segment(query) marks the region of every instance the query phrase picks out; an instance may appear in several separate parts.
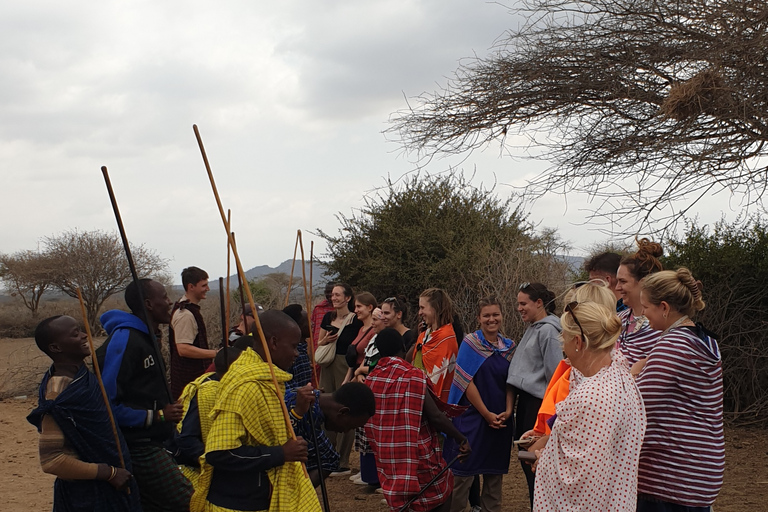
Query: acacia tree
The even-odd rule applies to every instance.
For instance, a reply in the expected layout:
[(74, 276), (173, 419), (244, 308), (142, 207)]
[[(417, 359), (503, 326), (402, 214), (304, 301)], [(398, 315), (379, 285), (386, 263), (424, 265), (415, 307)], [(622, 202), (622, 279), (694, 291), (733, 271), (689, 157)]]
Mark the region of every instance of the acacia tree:
[[(412, 176), (404, 182), (394, 183), (388, 180), (385, 187), (366, 197), (364, 206), (351, 216), (337, 215), (341, 225), (337, 236), (319, 232), (329, 245), (327, 275), (373, 294), (380, 299), (397, 295), (405, 296), (415, 312), (420, 293), (428, 287), (445, 288), (451, 296), (466, 327), (474, 327), (477, 301), (483, 295), (496, 294), (506, 305), (510, 314), (521, 281), (542, 281), (558, 285), (565, 281), (565, 266), (553, 255), (562, 249), (553, 233), (538, 237), (511, 197), (503, 201), (490, 190), (473, 186), (460, 174)], [(505, 329), (510, 335), (517, 331), (516, 315), (508, 314)]]
[(524, 192), (533, 199), (549, 192), (585, 192), (598, 201), (591, 220), (598, 224), (623, 219), (626, 233), (670, 229), (697, 202), (719, 190), (739, 196), (746, 205), (761, 201), (768, 182), (768, 167), (762, 159), (768, 139), (768, 3), (749, 0), (522, 0), (513, 12), (525, 21), (498, 43), (491, 56), (476, 58), (461, 66), (443, 90), (418, 96), (409, 108), (394, 114), (390, 131), (406, 148), (428, 158), (440, 152), (463, 153), (499, 140), (504, 147), (520, 141), (512, 135), (527, 137), (532, 156), (552, 162), (552, 166), (529, 183)]
[(20, 297), (23, 303), (31, 312), (33, 317), (36, 317), (42, 296), (52, 285), (55, 272), (55, 268), (51, 259), (46, 253), (31, 251), (21, 251), (10, 255), (4, 254), (0, 255), (0, 278), (5, 282), (7, 290), (14, 296)]
[[(77, 297), (77, 289), (80, 288), (85, 305), (89, 324), (94, 332), (98, 331), (98, 314), (101, 307), (108, 298), (118, 292), (123, 291), (132, 280), (131, 274), (120, 237), (116, 232), (109, 233), (97, 230), (80, 232), (76, 230), (70, 230), (59, 235), (43, 238), (47, 253), (55, 264), (56, 270), (53, 281), (55, 287), (71, 297)], [(153, 277), (163, 282), (169, 281), (167, 274), (167, 262), (154, 251), (142, 245), (130, 246), (139, 278)]]

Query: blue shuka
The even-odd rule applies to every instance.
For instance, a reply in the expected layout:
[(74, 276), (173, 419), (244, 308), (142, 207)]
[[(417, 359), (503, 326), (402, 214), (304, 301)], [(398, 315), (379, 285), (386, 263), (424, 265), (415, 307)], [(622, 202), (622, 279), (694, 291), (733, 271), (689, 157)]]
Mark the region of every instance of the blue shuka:
[[(50, 368), (45, 374), (40, 385), (38, 406), (28, 415), (27, 420), (40, 431), (44, 414), (51, 415), (63, 433), (68, 443), (77, 453), (80, 460), (90, 463), (105, 463), (111, 466), (120, 467), (120, 462), (113, 432), (97, 379), (83, 364), (70, 384), (53, 400), (46, 399), (47, 384), (51, 376)], [(131, 494), (116, 490), (107, 481), (87, 480), (64, 480), (57, 478), (54, 484), (53, 512), (141, 512), (138, 487), (132, 479), (130, 486)], [(126, 467), (130, 472), (130, 463), (127, 445), (118, 430)]]
[[(465, 393), (470, 382), (474, 383), (487, 409), (495, 413), (502, 413), (506, 408), (506, 381), (508, 368), (515, 349), (515, 343), (509, 339), (498, 336), (502, 343), (502, 348), (488, 342), (480, 330), (466, 336), (459, 349), (453, 383), (449, 397), (449, 404), (470, 406), (463, 414), (453, 419), (454, 426), (467, 437), (472, 451), (467, 459), (461, 464), (455, 464), (451, 469), (456, 476), (470, 476), (482, 474), (506, 474), (509, 466), (513, 432), (513, 420), (509, 417), (506, 428), (492, 429), (475, 407), (471, 406)], [(453, 439), (445, 440), (444, 454), (445, 460), (451, 460), (458, 452), (458, 447)]]

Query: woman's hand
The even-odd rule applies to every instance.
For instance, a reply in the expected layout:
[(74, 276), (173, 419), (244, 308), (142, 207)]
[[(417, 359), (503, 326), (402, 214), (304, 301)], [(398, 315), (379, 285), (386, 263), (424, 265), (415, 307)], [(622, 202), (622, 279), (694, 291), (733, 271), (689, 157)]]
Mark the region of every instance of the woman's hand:
[(483, 417), (490, 427), (496, 429), (504, 428), (507, 426), (499, 419), (499, 415), (492, 412), (486, 410), (486, 411), (483, 415)]
[(635, 362), (632, 366), (630, 370), (631, 376), (636, 377), (642, 372), (647, 361), (647, 357), (646, 357)]
[(326, 336), (321, 336), (320, 340), (318, 342), (318, 346), (323, 346), (334, 342), (337, 341), (338, 335), (339, 334), (335, 334), (331, 335), (326, 332)]

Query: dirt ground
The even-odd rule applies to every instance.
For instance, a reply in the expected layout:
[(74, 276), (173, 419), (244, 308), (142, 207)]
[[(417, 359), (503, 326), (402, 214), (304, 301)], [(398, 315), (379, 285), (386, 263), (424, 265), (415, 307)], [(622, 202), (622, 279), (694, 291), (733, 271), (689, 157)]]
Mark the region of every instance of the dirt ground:
[[(53, 477), (41, 472), (37, 454), (37, 431), (25, 420), (26, 415), (36, 406), (34, 386), (48, 365), (46, 357), (40, 356), (31, 339), (21, 340), (0, 340), (0, 396), (7, 397), (0, 402), (0, 494), (5, 505), (0, 509), (16, 512), (36, 512), (51, 509)], [(764, 429), (726, 429), (726, 464), (725, 483), (715, 506), (716, 512), (751, 512), (768, 509), (768, 438)], [(331, 510), (346, 511), (384, 512), (389, 509), (381, 501), (383, 495), (368, 491), (367, 487), (355, 485), (346, 477), (335, 477), (328, 480)], [(510, 473), (504, 478), (504, 511), (528, 511), (527, 489), (517, 461), (513, 460), (510, 467)], [(353, 469), (358, 467), (356, 453), (352, 453), (351, 462)], [(696, 461), (691, 461), (693, 471)]]

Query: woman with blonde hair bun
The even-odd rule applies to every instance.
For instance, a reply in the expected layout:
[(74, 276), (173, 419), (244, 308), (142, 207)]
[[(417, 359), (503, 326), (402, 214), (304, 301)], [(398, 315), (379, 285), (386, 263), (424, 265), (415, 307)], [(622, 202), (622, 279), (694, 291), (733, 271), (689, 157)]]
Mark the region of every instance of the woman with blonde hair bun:
[(648, 428), (640, 459), (638, 482), (638, 512), (648, 512), (685, 510), (690, 512), (709, 511), (722, 486), (724, 465), (723, 402), (722, 364), (717, 340), (700, 324), (694, 324), (692, 317), (705, 307), (701, 285), (686, 267), (673, 271), (662, 271), (642, 279), (641, 304), (652, 328), (662, 333), (649, 355), (644, 368), (638, 377), (638, 383), (646, 408)]
[(637, 498), (636, 484), (638, 463), (646, 422), (642, 399), (624, 359), (613, 349), (622, 327), (613, 303), (609, 306), (592, 302), (570, 302), (561, 317), (563, 349), (572, 366), (570, 394), (557, 406), (557, 413), (546, 448), (535, 451), (538, 457), (533, 506), (535, 511), (611, 511), (634, 512)]

